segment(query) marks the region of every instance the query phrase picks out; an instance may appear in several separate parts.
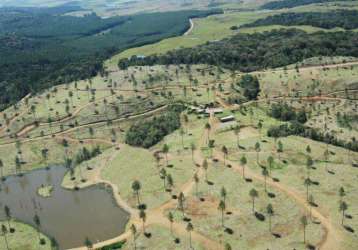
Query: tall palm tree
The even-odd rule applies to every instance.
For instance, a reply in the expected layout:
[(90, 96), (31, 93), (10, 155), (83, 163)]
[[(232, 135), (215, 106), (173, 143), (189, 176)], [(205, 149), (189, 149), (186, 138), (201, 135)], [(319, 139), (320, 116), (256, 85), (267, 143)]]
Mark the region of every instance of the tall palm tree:
[(273, 156), (270, 155), (267, 160), (268, 164), (269, 171), (269, 175), (272, 176), (271, 174), (274, 163), (274, 159)]
[(134, 180), (136, 181), (133, 181), (132, 185), (132, 189), (135, 194), (137, 198), (137, 203), (139, 207), (140, 203), (140, 196), (141, 184), (138, 180)]
[(283, 151), (283, 145), (281, 141), (278, 141), (278, 146), (277, 151), (279, 156), (279, 160), (281, 160), (281, 154)]
[(182, 147), (184, 150), (184, 138), (185, 132), (183, 128), (181, 127), (179, 131), (181, 138)]
[(193, 179), (194, 177), (195, 186), (195, 190), (197, 191), (195, 191), (197, 198), (198, 196), (198, 185), (200, 180), (197, 173), (195, 173)]
[(205, 128), (207, 132), (207, 144), (209, 144), (210, 139), (210, 135), (211, 125), (208, 123), (206, 123), (205, 126)]
[(265, 168), (262, 169), (262, 174), (264, 177), (264, 185), (265, 191), (267, 194), (267, 177), (269, 174), (268, 170)]
[(219, 203), (218, 208), (221, 212), (221, 224), (223, 228), (224, 226), (224, 214), (226, 207), (225, 201), (223, 200), (222, 199)]
[(302, 216), (300, 220), (302, 227), (303, 225), (304, 239), (304, 243), (306, 243), (306, 228), (308, 224), (307, 218), (306, 216)]
[(208, 168), (208, 163), (206, 159), (205, 158), (202, 164), (202, 166), (205, 171), (205, 181), (208, 182), (207, 172)]
[(255, 200), (258, 196), (259, 195), (256, 189), (254, 189), (254, 188), (250, 190), (249, 194), (252, 199), (252, 212), (255, 213)]
[(139, 216), (142, 221), (142, 227), (144, 235), (146, 233), (145, 228), (146, 214), (144, 210), (142, 208), (139, 213)]
[(130, 228), (131, 232), (133, 236), (133, 240), (134, 250), (138, 249), (137, 248), (136, 245), (136, 241), (137, 231), (136, 227), (133, 223)]
[(339, 209), (342, 213), (342, 219), (341, 224), (344, 225), (345, 212), (348, 208), (348, 204), (344, 201), (343, 201), (341, 202), (340, 203)]
[(162, 168), (159, 173), (160, 177), (163, 181), (163, 185), (165, 191), (166, 189), (166, 179), (167, 173), (165, 169), (163, 168)]
[(195, 143), (192, 142), (191, 144), (191, 148), (192, 160), (194, 163), (194, 152), (196, 149), (196, 147)]
[(168, 158), (169, 146), (166, 144), (164, 144), (162, 150), (162, 151), (165, 155), (166, 160), (166, 164), (168, 167)]
[(5, 214), (8, 224), (9, 229), (10, 233), (12, 231), (10, 222), (11, 218), (11, 212), (10, 208), (6, 205), (5, 204), (4, 209)]
[(224, 166), (226, 166), (226, 158), (228, 155), (228, 150), (226, 146), (224, 145), (222, 148), (222, 152), (224, 155)]
[(243, 155), (240, 160), (240, 164), (241, 164), (243, 169), (242, 174), (243, 172), (243, 177), (245, 180), (245, 167), (247, 163), (247, 159), (245, 155)]
[(1, 180), (4, 180), (4, 176), (3, 171), (4, 165), (2, 160), (0, 158), (0, 168)]
[(312, 207), (314, 204), (315, 203), (313, 195), (311, 195), (313, 194), (309, 195), (308, 200), (308, 204), (310, 208), (310, 219), (312, 222)]
[(272, 205), (270, 204), (268, 204), (266, 208), (266, 211), (269, 217), (269, 229), (270, 233), (272, 232), (271, 223), (272, 216), (274, 215), (274, 210)]
[(345, 189), (342, 187), (340, 187), (339, 192), (340, 200), (340, 204), (342, 202), (343, 198), (346, 194)]
[(255, 146), (255, 150), (257, 154), (256, 153), (257, 157), (257, 164), (259, 164), (259, 154), (261, 150), (261, 147), (259, 142), (256, 142)]
[(240, 131), (240, 125), (236, 125), (234, 128), (234, 132), (236, 136), (237, 142), (237, 146), (239, 150), (240, 148), (240, 144), (239, 143), (240, 137), (239, 139)]
[(192, 249), (192, 245), (191, 232), (192, 232), (194, 228), (192, 224), (192, 223), (189, 222), (187, 225), (186, 229), (189, 235), (189, 243), (190, 249)]
[(222, 198), (224, 202), (226, 202), (227, 192), (225, 188), (226, 187), (222, 187), (220, 191), (221, 198)]
[(7, 235), (8, 231), (5, 225), (2, 224), (1, 228), (2, 234), (4, 238), (6, 247), (7, 250), (10, 250), (7, 238)]
[(309, 187), (312, 183), (313, 182), (309, 179), (311, 178), (307, 178), (304, 180), (304, 184), (306, 187), (306, 199), (308, 202), (309, 198)]
[(168, 174), (166, 178), (167, 180), (167, 184), (170, 190), (171, 193), (174, 186), (174, 180), (172, 176), (170, 175), (172, 174)]
[(40, 234), (40, 230), (41, 224), (39, 216), (36, 214), (35, 215), (33, 219), (34, 222), (36, 226), (37, 231), (40, 244), (41, 244), (42, 240)]
[(170, 223), (170, 230), (172, 236), (173, 234), (173, 227), (174, 217), (171, 211), (170, 213), (169, 211), (168, 216), (169, 217), (167, 217)]
[(329, 155), (329, 151), (327, 148), (324, 152), (325, 165), (325, 169), (327, 173), (328, 171), (328, 167)]
[(185, 216), (185, 197), (183, 192), (180, 192), (179, 196), (178, 197), (178, 207), (181, 212), (182, 210), (182, 214), (184, 218)]
[(313, 165), (313, 161), (311, 157), (309, 156), (308, 155), (306, 162), (307, 176), (307, 178), (310, 178), (310, 169), (311, 169)]

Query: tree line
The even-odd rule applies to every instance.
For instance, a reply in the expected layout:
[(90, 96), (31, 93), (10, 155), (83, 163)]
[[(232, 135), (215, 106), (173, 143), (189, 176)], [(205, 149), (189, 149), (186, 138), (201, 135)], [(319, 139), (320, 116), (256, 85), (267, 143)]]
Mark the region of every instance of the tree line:
[(275, 1), (264, 4), (261, 7), (261, 9), (268, 9), (272, 10), (288, 8), (293, 8), (299, 6), (313, 4), (326, 3), (331, 2), (335, 2), (354, 1), (352, 0), (284, 0), (280, 1)]
[(154, 55), (143, 58), (134, 57), (119, 60), (118, 65), (120, 69), (125, 69), (130, 66), (136, 65), (140, 66), (162, 64), (160, 65), (179, 64), (208, 64), (231, 69), (247, 72), (269, 68), (273, 68), (280, 67), (298, 62), (308, 58), (319, 56), (358, 56), (358, 34), (353, 32), (318, 32), (310, 34), (297, 29), (280, 29), (267, 32), (248, 34), (244, 34), (240, 33), (232, 37), (217, 41), (211, 42), (192, 48), (184, 48), (170, 51), (163, 55)]
[(358, 28), (358, 10), (335, 10), (337, 11), (325, 12), (313, 12), (291, 13), (284, 13), (267, 17), (262, 19), (257, 20), (251, 23), (240, 26), (243, 28), (248, 27), (254, 27), (272, 25), (282, 25), (286, 26), (301, 25), (309, 25), (322, 28), (329, 29), (339, 27), (348, 30), (354, 29)]

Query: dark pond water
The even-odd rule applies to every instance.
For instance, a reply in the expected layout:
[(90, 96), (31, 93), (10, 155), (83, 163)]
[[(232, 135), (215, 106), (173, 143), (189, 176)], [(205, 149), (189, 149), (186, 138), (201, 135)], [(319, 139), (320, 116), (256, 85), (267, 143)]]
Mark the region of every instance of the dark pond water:
[[(94, 243), (112, 238), (122, 233), (129, 218), (128, 213), (124, 210), (117, 206), (113, 197), (111, 188), (107, 188), (103, 185), (98, 185), (76, 191), (68, 190), (62, 188), (61, 183), (66, 171), (64, 167), (60, 166), (56, 166), (47, 170), (43, 169), (30, 172), (21, 177), (16, 176), (8, 177), (5, 182), (0, 182), (1, 189), (0, 194), (0, 220), (5, 218), (4, 211), (5, 204), (10, 208), (12, 216), (18, 220), (34, 226), (33, 218), (37, 213), (41, 222), (41, 231), (47, 235), (56, 239), (60, 246), (60, 249), (67, 249), (77, 247), (83, 245), (87, 236)], [(53, 190), (50, 197), (46, 198), (38, 195), (37, 190), (42, 185), (53, 185)]]

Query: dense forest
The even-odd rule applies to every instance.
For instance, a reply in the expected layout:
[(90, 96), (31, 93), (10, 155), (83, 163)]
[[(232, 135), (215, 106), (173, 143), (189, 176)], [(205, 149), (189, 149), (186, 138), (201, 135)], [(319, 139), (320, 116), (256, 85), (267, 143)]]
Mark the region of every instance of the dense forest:
[(7, 8), (0, 9), (0, 89), (0, 110), (17, 101), (30, 92), (35, 92), (53, 85), (91, 77), (102, 71), (102, 62), (115, 53), (125, 49), (151, 43), (168, 37), (180, 35), (188, 29), (190, 25), (188, 19), (194, 17), (201, 17), (220, 12), (216, 10), (206, 11), (184, 11), (161, 13), (141, 14), (130, 16), (115, 17), (103, 19), (94, 14), (90, 14), (83, 17), (77, 17), (66, 15), (57, 15), (74, 9), (62, 6), (60, 10), (53, 8), (40, 9), (36, 8), (12, 8), (11, 11)]
[(322, 28), (329, 29), (339, 27), (349, 30), (358, 28), (358, 10), (336, 10), (338, 11), (326, 12), (315, 12), (293, 13), (284, 13), (277, 15), (270, 16), (263, 19), (260, 19), (252, 23), (246, 24), (240, 27), (253, 27), (271, 25), (284, 25), (288, 26), (297, 25), (309, 25)]
[(279, 67), (295, 63), (311, 57), (322, 56), (358, 56), (358, 33), (346, 31), (347, 32), (319, 32), (309, 34), (303, 31), (295, 29), (281, 29), (268, 32), (249, 34), (244, 34), (240, 33), (232, 37), (216, 42), (210, 42), (203, 45), (192, 48), (185, 48), (171, 51), (163, 55), (155, 55), (144, 58), (133, 57), (129, 59), (123, 59), (119, 61), (118, 66), (123, 69), (131, 65), (151, 65), (160, 64), (164, 65), (173, 64), (210, 64), (231, 69), (235, 69), (246, 72), (270, 68)]
[(313, 4), (319, 3), (336, 2), (342, 2), (347, 1), (347, 2), (352, 1), (354, 0), (283, 0), (279, 1), (275, 1), (267, 3), (261, 6), (262, 9), (271, 9), (271, 10), (287, 8), (293, 8), (299, 6)]
[(180, 118), (180, 114), (183, 109), (183, 105), (175, 105), (170, 107), (167, 113), (149, 120), (141, 121), (133, 125), (129, 129), (126, 134), (126, 143), (133, 146), (137, 146), (141, 147), (148, 148), (154, 145), (163, 139), (167, 135), (181, 127)]

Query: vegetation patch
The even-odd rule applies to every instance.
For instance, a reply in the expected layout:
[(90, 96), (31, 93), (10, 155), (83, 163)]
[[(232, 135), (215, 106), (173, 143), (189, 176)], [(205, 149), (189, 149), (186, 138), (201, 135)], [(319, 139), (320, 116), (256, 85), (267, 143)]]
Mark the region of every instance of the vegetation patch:
[(145, 121), (141, 121), (131, 126), (126, 134), (126, 143), (133, 146), (138, 146), (148, 148), (154, 145), (163, 139), (167, 135), (174, 131), (180, 127), (180, 113), (184, 107), (175, 105), (177, 106), (171, 106), (166, 114), (156, 117), (150, 120)]
[(52, 192), (53, 190), (53, 186), (51, 185), (40, 185), (42, 186), (38, 188), (37, 192), (39, 196), (46, 198), (51, 197)]
[(330, 29), (338, 27), (343, 28), (349, 30), (358, 28), (358, 10), (336, 10), (338, 11), (326, 12), (318, 12), (288, 13), (284, 13), (277, 15), (269, 16), (263, 19), (260, 19), (252, 23), (246, 24), (241, 26), (242, 28), (263, 26), (272, 25), (284, 25), (288, 26), (303, 25), (309, 25), (326, 29)]
[(336, 2), (353, 1), (351, 0), (285, 0), (281, 1), (275, 1), (267, 3), (261, 6), (262, 9), (271, 9), (271, 10), (287, 8), (293, 8), (299, 6), (312, 4), (325, 3), (332, 2)]

